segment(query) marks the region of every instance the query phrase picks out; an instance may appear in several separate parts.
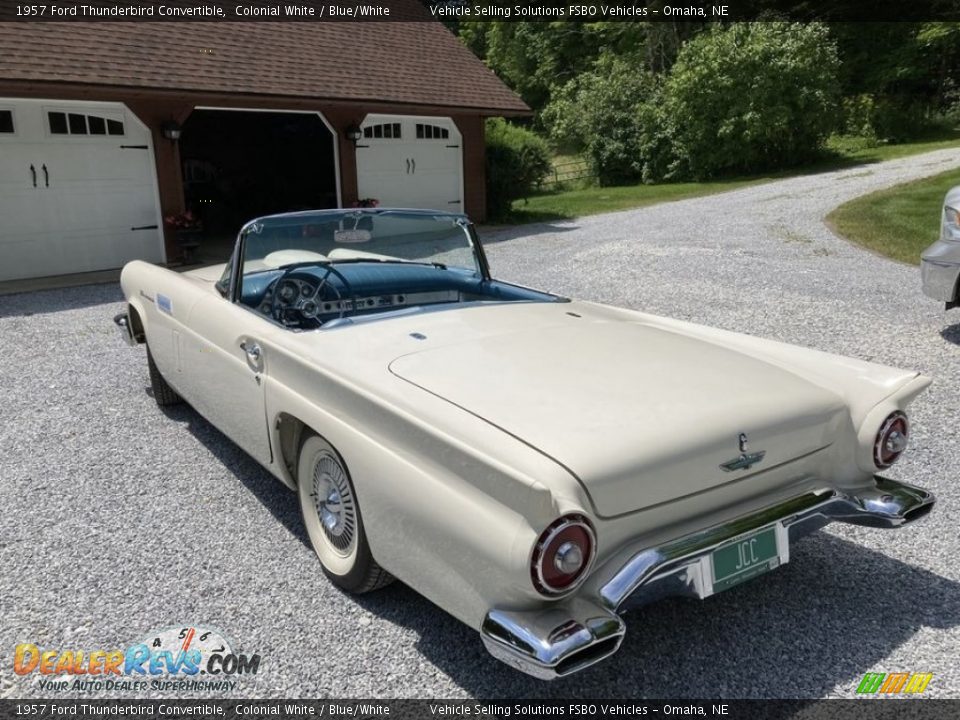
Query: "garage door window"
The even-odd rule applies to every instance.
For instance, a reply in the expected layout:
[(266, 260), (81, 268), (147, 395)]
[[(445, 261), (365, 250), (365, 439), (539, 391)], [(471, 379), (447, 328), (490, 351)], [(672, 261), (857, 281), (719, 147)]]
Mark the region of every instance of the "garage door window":
[(449, 130), (443, 127), (429, 124), (417, 123), (416, 126), (416, 135), (417, 139), (449, 139)]
[(111, 135), (120, 136), (124, 135), (124, 127), (123, 122), (116, 120), (99, 116), (76, 113), (48, 112), (48, 121), (51, 134), (60, 135)]
[(400, 123), (384, 123), (372, 125), (365, 127), (363, 133), (365, 138), (369, 139), (373, 138), (398, 139), (402, 138)]
[(11, 110), (0, 110), (0, 133), (14, 133), (13, 114)]

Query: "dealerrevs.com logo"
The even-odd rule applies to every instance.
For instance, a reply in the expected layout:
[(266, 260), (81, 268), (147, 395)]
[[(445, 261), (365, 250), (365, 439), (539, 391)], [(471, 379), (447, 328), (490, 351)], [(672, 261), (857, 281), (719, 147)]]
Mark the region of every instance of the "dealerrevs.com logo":
[(147, 690), (202, 691), (231, 691), (237, 687), (237, 676), (255, 675), (259, 669), (261, 658), (259, 654), (242, 654), (234, 652), (230, 643), (219, 630), (195, 626), (168, 628), (150, 633), (141, 640), (123, 649), (43, 649), (32, 643), (21, 643), (15, 647), (13, 669), (18, 676), (33, 676), (39, 688), (46, 691), (143, 691)]

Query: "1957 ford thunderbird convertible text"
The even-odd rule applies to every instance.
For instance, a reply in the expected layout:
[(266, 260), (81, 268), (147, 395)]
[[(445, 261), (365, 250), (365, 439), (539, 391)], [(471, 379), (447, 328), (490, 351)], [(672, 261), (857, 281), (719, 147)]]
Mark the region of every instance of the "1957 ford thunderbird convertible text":
[(479, 632), (489, 653), (519, 670), (544, 679), (574, 673), (616, 652), (624, 636), (623, 611), (669, 594), (705, 598), (787, 563), (795, 538), (835, 521), (895, 529), (919, 519), (934, 507), (930, 492), (877, 475), (895, 462), (908, 444), (907, 404), (931, 382), (919, 374), (757, 338), (536, 291), (493, 279), (475, 231), (463, 216), (431, 211), (367, 209), (295, 213), (259, 218), (244, 226), (226, 265), (179, 273), (139, 261), (126, 265), (121, 280), (126, 302), (116, 321), (130, 344), (145, 343), (152, 392), (161, 406), (185, 400), (299, 496), (306, 528), (324, 571), (334, 583), (353, 592), (368, 592), (398, 578)]

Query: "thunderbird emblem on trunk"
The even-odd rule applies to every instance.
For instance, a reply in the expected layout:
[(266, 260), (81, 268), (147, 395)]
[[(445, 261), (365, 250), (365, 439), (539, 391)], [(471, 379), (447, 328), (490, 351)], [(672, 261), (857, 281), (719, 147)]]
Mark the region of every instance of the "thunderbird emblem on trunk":
[(745, 470), (762, 461), (765, 455), (765, 451), (761, 451), (750, 453), (747, 452), (748, 440), (746, 433), (740, 433), (738, 438), (739, 448), (741, 452), (740, 456), (727, 462), (720, 464), (720, 468), (727, 472), (739, 470)]

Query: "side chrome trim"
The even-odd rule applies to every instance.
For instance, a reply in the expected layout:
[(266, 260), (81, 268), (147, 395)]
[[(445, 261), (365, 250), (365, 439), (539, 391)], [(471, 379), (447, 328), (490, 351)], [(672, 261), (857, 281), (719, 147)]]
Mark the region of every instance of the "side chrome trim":
[(744, 534), (770, 526), (777, 527), (781, 564), (789, 561), (790, 542), (833, 521), (884, 528), (897, 528), (923, 518), (935, 505), (934, 495), (920, 488), (875, 475), (873, 484), (853, 490), (828, 489), (803, 495), (633, 554), (594, 595), (592, 591), (532, 611), (490, 610), (481, 625), (481, 638), (490, 654), (520, 671), (542, 679), (555, 679), (591, 666), (618, 651), (626, 629), (618, 614), (632, 606), (646, 604), (667, 596), (710, 597), (714, 592), (709, 560), (714, 549)]

